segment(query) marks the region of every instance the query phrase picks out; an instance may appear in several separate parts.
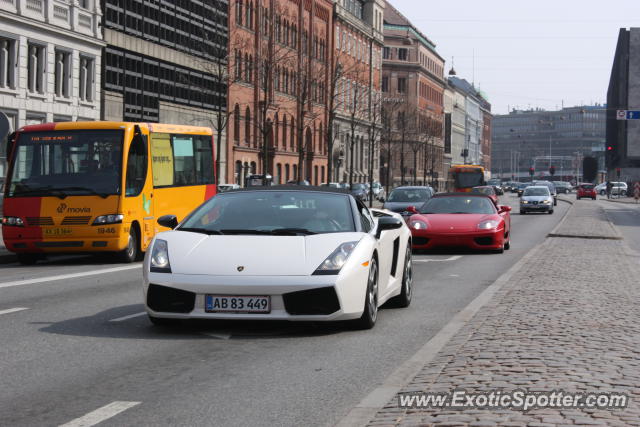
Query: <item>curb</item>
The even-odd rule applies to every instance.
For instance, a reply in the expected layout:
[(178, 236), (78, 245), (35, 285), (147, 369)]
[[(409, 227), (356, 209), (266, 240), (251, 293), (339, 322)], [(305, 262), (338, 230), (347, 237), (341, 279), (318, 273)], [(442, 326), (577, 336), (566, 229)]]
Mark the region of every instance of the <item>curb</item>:
[[(334, 426), (339, 427), (363, 426), (368, 424), (375, 416), (381, 410), (407, 385), (418, 375), (425, 365), (431, 361), (445, 346), (475, 315), (479, 310), (492, 300), (496, 293), (532, 258), (538, 254), (542, 247), (548, 242), (547, 237), (534, 247), (471, 302), (451, 319), (447, 324), (406, 361), (397, 368), (380, 384), (368, 394), (339, 421)], [(567, 218), (573, 207), (573, 203), (569, 203), (572, 205), (552, 232), (556, 230)]]

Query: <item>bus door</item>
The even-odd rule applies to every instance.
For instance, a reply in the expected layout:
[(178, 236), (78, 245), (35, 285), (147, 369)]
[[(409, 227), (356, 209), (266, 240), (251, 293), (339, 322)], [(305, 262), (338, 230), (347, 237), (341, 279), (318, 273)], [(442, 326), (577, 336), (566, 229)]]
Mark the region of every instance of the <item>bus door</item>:
[(132, 227), (134, 221), (138, 221), (140, 234), (140, 247), (144, 252), (154, 236), (154, 227), (155, 221), (153, 203), (152, 204), (153, 194), (152, 183), (148, 182), (147, 178), (149, 174), (148, 144), (147, 143), (148, 137), (141, 132), (140, 128), (137, 125), (127, 155), (127, 164), (125, 184), (126, 212), (132, 221)]

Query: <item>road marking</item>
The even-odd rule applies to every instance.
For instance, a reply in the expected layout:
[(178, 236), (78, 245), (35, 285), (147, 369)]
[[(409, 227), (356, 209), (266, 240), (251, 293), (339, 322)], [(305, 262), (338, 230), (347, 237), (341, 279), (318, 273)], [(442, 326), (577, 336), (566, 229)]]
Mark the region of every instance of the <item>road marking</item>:
[(97, 270), (54, 276), (43, 278), (32, 279), (0, 283), (0, 289), (4, 288), (34, 284), (55, 281), (92, 276), (136, 269), (141, 268), (142, 264), (141, 264)]
[(89, 427), (97, 424), (115, 416), (124, 411), (140, 404), (142, 402), (136, 402), (116, 401), (109, 404), (60, 426), (61, 427)]
[(424, 262), (422, 263), (431, 262), (441, 262), (454, 261), (459, 259), (463, 257), (460, 255), (456, 255), (458, 256), (452, 256), (446, 259), (415, 259), (414, 257), (414, 262)]
[(148, 314), (145, 312), (139, 312), (141, 313), (137, 313), (129, 315), (114, 319), (108, 321), (111, 322), (119, 322), (142, 316)]
[(0, 315), (7, 314), (8, 314), (21, 311), (28, 310), (28, 308), (12, 308), (10, 309), (0, 310)]

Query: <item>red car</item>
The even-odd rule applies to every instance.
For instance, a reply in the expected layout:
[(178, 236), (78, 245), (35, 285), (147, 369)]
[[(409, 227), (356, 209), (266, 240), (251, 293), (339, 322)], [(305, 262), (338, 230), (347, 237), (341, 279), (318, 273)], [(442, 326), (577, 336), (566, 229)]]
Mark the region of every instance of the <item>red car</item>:
[(511, 207), (495, 205), (490, 197), (481, 194), (467, 193), (442, 193), (434, 196), (421, 207), (419, 212), (413, 207), (408, 209), (413, 215), (407, 220), (412, 233), (412, 249), (429, 249), (440, 247), (462, 246), (473, 249), (482, 250), (490, 250), (500, 253), (510, 248), (510, 215)]
[(577, 188), (576, 198), (579, 200), (582, 198), (590, 198), (594, 200), (596, 200), (597, 194), (594, 185), (589, 183), (582, 183), (584, 184), (579, 184)]
[(498, 205), (498, 197), (493, 186), (476, 186), (471, 189), (471, 193), (483, 194), (491, 198), (491, 199), (497, 207)]

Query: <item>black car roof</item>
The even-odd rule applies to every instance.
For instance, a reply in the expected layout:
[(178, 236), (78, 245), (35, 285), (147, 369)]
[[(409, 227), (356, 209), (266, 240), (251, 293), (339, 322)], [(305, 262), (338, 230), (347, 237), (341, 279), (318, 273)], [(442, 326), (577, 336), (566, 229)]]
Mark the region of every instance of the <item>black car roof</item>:
[(309, 192), (330, 193), (350, 196), (350, 192), (345, 189), (341, 189), (330, 187), (311, 186), (289, 185), (279, 185), (275, 186), (263, 186), (249, 187), (229, 190), (224, 192), (224, 194), (228, 194), (242, 192), (249, 192), (256, 191), (260, 192), (277, 191), (288, 191)]

